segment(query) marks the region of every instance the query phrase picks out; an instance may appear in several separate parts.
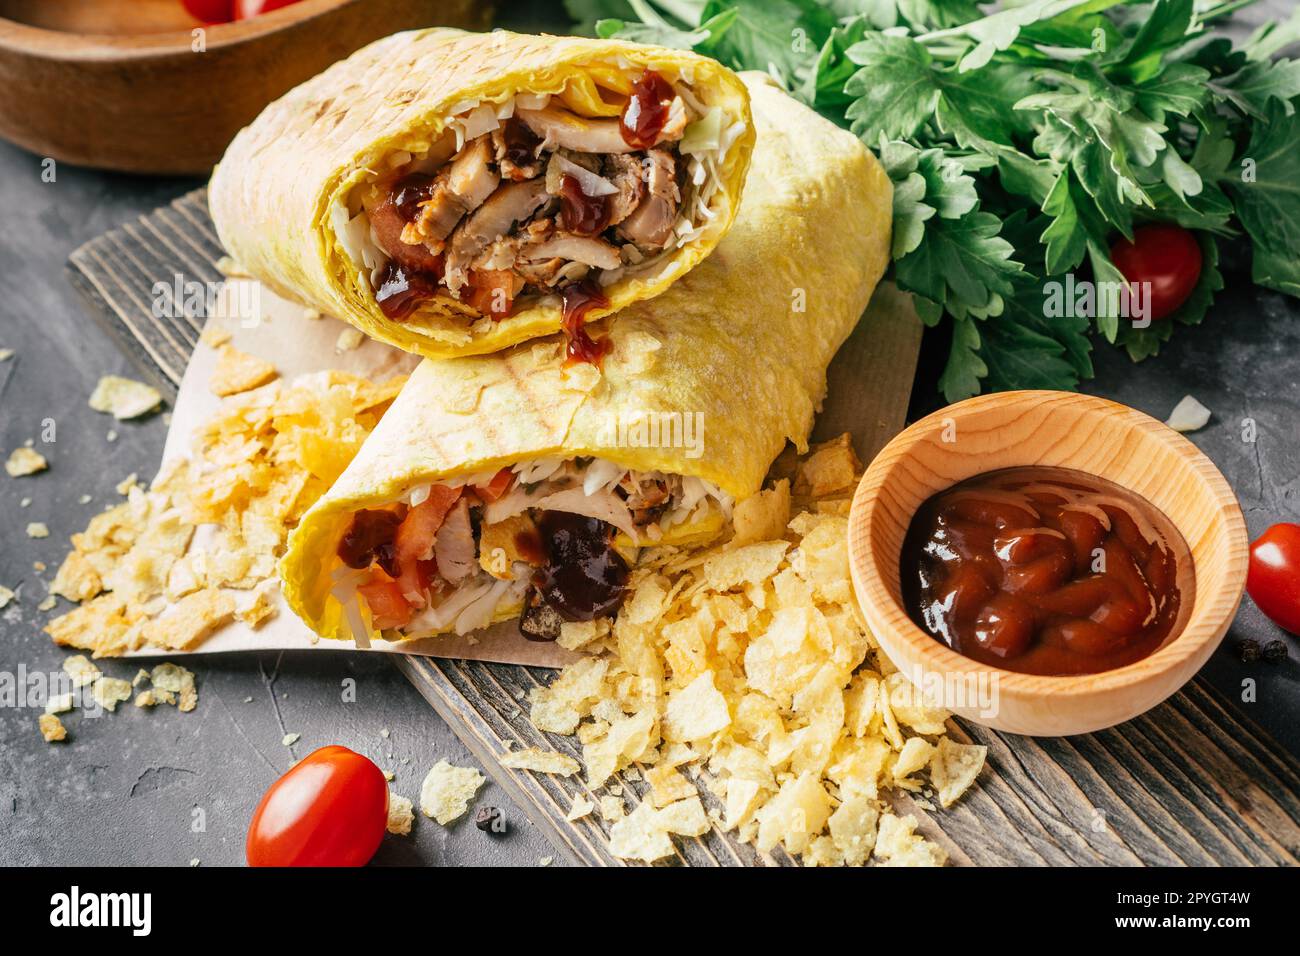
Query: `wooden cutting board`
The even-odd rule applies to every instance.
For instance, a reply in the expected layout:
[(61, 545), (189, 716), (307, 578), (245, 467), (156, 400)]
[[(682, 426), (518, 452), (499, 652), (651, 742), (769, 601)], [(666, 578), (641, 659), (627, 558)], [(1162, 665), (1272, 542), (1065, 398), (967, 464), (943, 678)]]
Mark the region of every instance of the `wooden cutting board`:
[[(916, 812), (923, 832), (944, 844), (955, 864), (998, 865), (1295, 865), (1300, 862), (1300, 764), (1199, 679), (1149, 713), (1108, 731), (1071, 738), (1035, 739), (1002, 734), (954, 721), (953, 737), (989, 746), (988, 765), (975, 788), (948, 811), (923, 811), (905, 793), (896, 798), (900, 812)], [(200, 190), (86, 244), (70, 256), (70, 279), (87, 297), (94, 315), (138, 362), (142, 372), (173, 396), (203, 323), (193, 318), (156, 318), (150, 308), (152, 285), (180, 275), (201, 281), (220, 281), (215, 263), (222, 254)], [(622, 866), (607, 850), (608, 825), (594, 814), (570, 824), (564, 818), (575, 795), (592, 796), (580, 777), (564, 778), (502, 769), (495, 758), (510, 747), (540, 746), (581, 757), (576, 739), (540, 733), (528, 721), (528, 692), (551, 678), (552, 671), (513, 665), (395, 656), (397, 665), (531, 820), (575, 863)], [(827, 438), (849, 430), (865, 462), (903, 426), (920, 340), (920, 326), (901, 294), (885, 285), (831, 366), (828, 403), (818, 419), (815, 438)], [(689, 865), (794, 864), (782, 851), (764, 854), (715, 829), (698, 839), (679, 840), (677, 862)], [(640, 797), (647, 784), (621, 778), (622, 787)]]

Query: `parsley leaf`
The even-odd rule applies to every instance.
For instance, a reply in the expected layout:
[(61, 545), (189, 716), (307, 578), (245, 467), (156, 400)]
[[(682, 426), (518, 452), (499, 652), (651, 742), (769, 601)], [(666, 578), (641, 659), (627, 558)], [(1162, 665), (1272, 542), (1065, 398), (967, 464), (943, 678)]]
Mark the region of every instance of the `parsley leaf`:
[(1300, 187), (1300, 115), (1293, 111), (1288, 115), (1285, 105), (1273, 100), (1267, 108), (1266, 122), (1255, 125), (1242, 158), (1244, 164), (1240, 180), (1229, 178), (1224, 181), (1235, 201), (1237, 215), (1253, 242), (1252, 277), (1256, 283), (1292, 295), (1300, 295)]
[(924, 47), (908, 37), (871, 33), (847, 50), (848, 59), (863, 66), (846, 82), (845, 93), (856, 98), (845, 112), (853, 132), (867, 142), (875, 142), (882, 136), (892, 139), (910, 138), (933, 114), (939, 94), (938, 78), (929, 53)]

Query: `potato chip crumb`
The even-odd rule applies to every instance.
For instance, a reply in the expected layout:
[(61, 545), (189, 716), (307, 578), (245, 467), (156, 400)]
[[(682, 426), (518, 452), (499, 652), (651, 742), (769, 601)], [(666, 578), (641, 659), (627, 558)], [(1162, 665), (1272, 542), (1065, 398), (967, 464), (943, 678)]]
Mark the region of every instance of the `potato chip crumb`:
[(499, 764), (505, 768), (527, 770), (569, 777), (580, 770), (580, 766), (576, 760), (560, 753), (545, 751), (539, 748), (527, 748), (522, 750), (508, 752), (499, 758)]
[(47, 700), (44, 710), (45, 713), (52, 714), (64, 713), (72, 710), (74, 706), (74, 694), (71, 692), (66, 692), (62, 694), (51, 695)]
[(800, 462), (796, 470), (794, 489), (795, 494), (815, 497), (821, 497), (851, 488), (862, 471), (862, 466), (854, 451), (849, 434), (845, 433), (837, 438), (813, 447), (807, 457)]
[(148, 622), (143, 629), (144, 640), (148, 645), (176, 650), (189, 649), (204, 639), (211, 631), (233, 619), (235, 608), (234, 600), (230, 595), (214, 588), (205, 588), (183, 598), (172, 607), (169, 612)]
[(73, 686), (77, 688), (92, 684), (102, 676), (102, 671), (83, 655), (75, 655), (63, 660), (62, 669), (71, 677)]
[(170, 662), (164, 662), (154, 667), (150, 676), (154, 696), (159, 703), (175, 704), (180, 711), (185, 712), (193, 711), (197, 705), (198, 697), (194, 674), (185, 668)]
[(214, 394), (224, 397), (246, 392), (272, 381), (279, 375), (273, 364), (238, 350), (227, 344), (218, 349), (218, 360), (211, 377), (209, 387)]
[(157, 389), (144, 383), (113, 375), (102, 376), (89, 399), (89, 407), (98, 412), (111, 414), (118, 420), (133, 419), (156, 409), (162, 403), (162, 395)]
[(614, 822), (622, 818), (625, 812), (625, 805), (622, 797), (610, 794), (600, 797), (598, 801), (598, 806), (601, 817), (608, 822)]
[(200, 341), (211, 348), (218, 349), (232, 340), (231, 332), (210, 320), (205, 326), (200, 336)]
[(301, 734), (297, 733), (286, 733), (282, 738), (282, 746), (290, 747), (296, 743), (301, 739)]
[(56, 598), (52, 595), (49, 595), (37, 605), (37, 610), (43, 612), (51, 610), (56, 606), (57, 602)]
[(279, 592), (279, 584), (277, 579), (269, 579), (256, 587), (251, 599), (245, 607), (236, 611), (236, 618), (252, 628), (257, 630), (265, 621), (279, 613), (275, 600)]
[(986, 761), (987, 747), (982, 745), (961, 744), (945, 736), (939, 742), (930, 760), (931, 781), (937, 791), (941, 805), (945, 808), (951, 806), (974, 782)]
[(44, 538), (49, 536), (49, 530), (46, 524), (42, 522), (32, 522), (27, 524), (26, 529), (26, 533), (29, 538), (39, 539)]
[(55, 578), (49, 586), (49, 593), (65, 597), (70, 601), (87, 601), (104, 589), (104, 583), (95, 567), (82, 551), (73, 551), (63, 562), (55, 573)]
[(593, 802), (580, 795), (575, 794), (572, 799), (571, 806), (565, 818), (569, 822), (573, 822), (583, 818), (589, 815), (595, 810), (596, 806)]
[(66, 740), (67, 736), (67, 731), (60, 718), (52, 714), (45, 713), (38, 716), (38, 721), (40, 732), (45, 742), (50, 743)]
[(21, 477), (31, 475), (44, 470), (48, 467), (48, 463), (44, 456), (30, 447), (20, 446), (12, 451), (5, 463), (5, 469), (10, 477)]
[(427, 816), (444, 826), (464, 815), (478, 790), (486, 781), (482, 774), (473, 768), (455, 767), (442, 760), (429, 771), (422, 784), (420, 798), (420, 809)]
[(387, 826), (387, 832), (398, 835), (410, 835), (414, 821), (413, 802), (407, 798), (390, 792), (389, 796)]
[(544, 856), (539, 859), (538, 864), (541, 867), (549, 867), (554, 859), (552, 856)]
[(8, 605), (16, 597), (16, 593), (12, 590), (4, 586), (0, 586), (0, 609), (2, 609)]
[(155, 706), (160, 702), (154, 691), (151, 689), (140, 692), (136, 694), (133, 702), (135, 707), (143, 709)]
[(341, 331), (336, 341), (335, 348), (337, 352), (345, 352), (355, 350), (364, 342), (365, 335), (359, 330), (350, 326)]
[(129, 682), (121, 679), (106, 677), (101, 677), (92, 685), (92, 697), (100, 706), (111, 712), (115, 711), (117, 704), (130, 699), (132, 695), (132, 688)]

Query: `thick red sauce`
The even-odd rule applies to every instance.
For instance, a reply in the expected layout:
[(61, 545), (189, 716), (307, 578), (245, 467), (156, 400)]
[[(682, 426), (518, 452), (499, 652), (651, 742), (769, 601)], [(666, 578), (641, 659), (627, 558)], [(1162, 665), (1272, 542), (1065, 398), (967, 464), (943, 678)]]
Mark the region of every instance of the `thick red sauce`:
[(913, 622), (953, 650), (982, 663), (1022, 673), (1053, 675), (1093, 673), (1128, 665), (1151, 654), (1182, 630), (1194, 599), (1194, 573), (1189, 550), (1170, 519), (1143, 498), (1111, 482), (1067, 468), (1022, 467), (996, 471), (970, 479), (925, 501), (912, 520), (902, 548), (900, 567), (904, 602)]
[(438, 281), (436, 275), (417, 271), (409, 271), (394, 261), (390, 261), (385, 267), (376, 295), (376, 300), (385, 316), (395, 320), (405, 318), (413, 312), (421, 301), (435, 295)]
[(634, 85), (628, 102), (623, 109), (620, 121), (620, 131), (625, 143), (636, 149), (647, 149), (655, 145), (667, 121), (674, 94), (672, 87), (662, 76), (651, 70), (646, 70)]
[(629, 567), (612, 545), (616, 529), (599, 519), (565, 512), (545, 511), (538, 517), (536, 544), (544, 556), (540, 569), (534, 576), (520, 621), (520, 630), (529, 640), (553, 640), (558, 637), (560, 621), (587, 621), (616, 614), (625, 598)]
[(584, 327), (587, 313), (596, 308), (607, 308), (610, 302), (597, 283), (591, 279), (585, 279), (564, 289), (562, 293), (562, 322), (567, 341), (566, 353), (568, 362), (586, 362), (599, 365), (609, 348), (608, 338), (593, 339)]
[(396, 557), (395, 536), (403, 517), (393, 511), (364, 509), (356, 512), (348, 529), (341, 539), (338, 548), (338, 556), (348, 567), (359, 570), (369, 568), (372, 563), (378, 563), (383, 570), (392, 577), (397, 577), (399, 573)]
[(561, 201), (561, 226), (567, 231), (583, 236), (596, 236), (605, 230), (610, 220), (608, 196), (589, 196), (583, 192), (579, 180), (574, 176), (566, 174), (561, 179), (560, 191)]
[(518, 167), (528, 166), (536, 161), (536, 151), (541, 141), (524, 123), (515, 117), (511, 117), (502, 125), (502, 137), (504, 145), (504, 159)]

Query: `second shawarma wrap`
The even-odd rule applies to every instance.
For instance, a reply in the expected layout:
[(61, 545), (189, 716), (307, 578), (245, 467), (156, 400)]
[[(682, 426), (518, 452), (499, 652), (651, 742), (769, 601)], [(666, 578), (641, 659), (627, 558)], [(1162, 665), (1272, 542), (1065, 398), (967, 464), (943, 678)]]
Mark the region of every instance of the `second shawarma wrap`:
[(788, 440), (803, 449), (824, 394), (828, 362), (859, 319), (888, 260), (892, 190), (883, 169), (862, 143), (752, 74), (747, 76), (759, 138), (738, 219), (712, 256), (659, 297), (626, 309), (610, 327), (602, 367), (564, 361), (564, 340), (554, 336), (493, 355), (423, 363), (343, 475), (302, 519), (281, 566), (285, 595), (298, 615), (325, 638), (398, 639), (471, 629), (522, 614), (521, 629), (531, 638), (554, 639), (564, 621), (594, 620), (617, 612), (636, 547), (657, 544), (697, 545), (722, 535), (735, 503), (757, 492), (772, 461)]
[(754, 139), (745, 87), (734, 74), (712, 60), (687, 52), (616, 41), (433, 29), (396, 34), (371, 44), (275, 102), (235, 138), (213, 176), (208, 200), (220, 238), (233, 259), (275, 291), (345, 320), (369, 335), (410, 352), (436, 358), (487, 353), (562, 329), (566, 300), (588, 305), (591, 320), (661, 292), (711, 252), (734, 218)]

